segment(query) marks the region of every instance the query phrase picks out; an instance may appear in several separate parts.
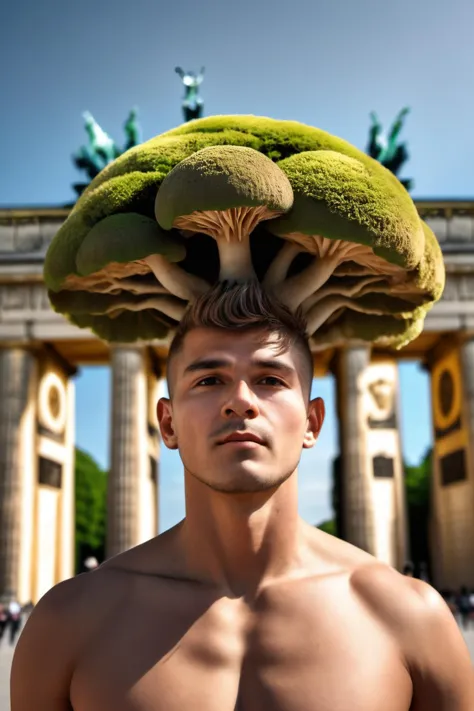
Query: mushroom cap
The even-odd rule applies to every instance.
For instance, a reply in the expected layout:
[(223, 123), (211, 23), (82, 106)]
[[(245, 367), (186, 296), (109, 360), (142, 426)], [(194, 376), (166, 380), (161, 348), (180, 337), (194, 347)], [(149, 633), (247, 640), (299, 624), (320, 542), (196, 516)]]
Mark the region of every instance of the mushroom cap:
[(160, 228), (156, 221), (137, 213), (120, 213), (106, 217), (92, 227), (82, 242), (76, 254), (76, 267), (80, 275), (86, 276), (101, 270), (111, 263), (126, 263), (135, 261), (157, 253), (164, 256), (171, 262), (181, 261), (185, 257), (186, 251), (182, 243)]
[(324, 131), (293, 121), (282, 121), (263, 117), (235, 115), (208, 117), (191, 121), (128, 150), (107, 166), (91, 182), (77, 201), (68, 218), (56, 234), (48, 250), (45, 261), (44, 279), (49, 289), (58, 290), (69, 275), (77, 274), (76, 254), (84, 238), (95, 223), (112, 214), (124, 212), (136, 212), (150, 217), (154, 217), (154, 204), (157, 191), (167, 174), (179, 163), (194, 153), (209, 146), (226, 145), (250, 147), (269, 157), (274, 162), (303, 151), (330, 150), (371, 162), (370, 158), (349, 143)]
[(421, 221), (425, 239), (425, 246), (423, 256), (416, 270), (416, 275), (414, 281), (416, 286), (424, 291), (430, 298), (433, 303), (440, 299), (444, 289), (446, 277), (444, 261), (442, 251), (434, 233), (425, 221)]
[(276, 164), (267, 157), (252, 148), (237, 146), (211, 146), (195, 153), (178, 164), (165, 178), (156, 196), (155, 213), (158, 222), (164, 229), (171, 229), (176, 218), (196, 212), (213, 211), (224, 211), (232, 208), (266, 206), (271, 210), (285, 212), (289, 210), (293, 202), (293, 193), (289, 180)]
[[(151, 338), (160, 338), (165, 335), (169, 327), (177, 325), (177, 320), (172, 318), (160, 310), (160, 301), (164, 300), (166, 304), (181, 305), (178, 299), (170, 295), (161, 295), (155, 298), (156, 304), (153, 308), (148, 305), (153, 298), (150, 294), (140, 295), (124, 292), (119, 296), (116, 295), (76, 290), (75, 291), (63, 289), (58, 292), (48, 292), (51, 304), (54, 310), (59, 313), (65, 314), (68, 318), (72, 317), (82, 319), (83, 316), (98, 317), (103, 317), (115, 324), (118, 317), (123, 326), (129, 323), (121, 318), (122, 314), (130, 312), (139, 314), (146, 313), (142, 325), (147, 326), (149, 323), (149, 332), (153, 334)], [(117, 330), (116, 336), (120, 341), (120, 330)], [(109, 329), (113, 333), (114, 328), (112, 323)]]
[[(158, 189), (172, 169), (190, 156), (210, 146), (240, 146), (250, 148), (269, 158), (282, 170), (280, 163), (294, 155), (306, 152), (316, 152), (321, 155), (330, 152), (353, 159), (378, 176), (385, 175), (384, 190), (400, 199), (402, 220), (410, 222), (411, 199), (393, 175), (364, 153), (347, 142), (324, 131), (293, 121), (283, 121), (260, 117), (235, 115), (237, 116), (215, 116), (188, 122), (127, 151), (110, 164), (93, 180), (80, 197), (69, 216), (52, 241), (45, 259), (44, 278), (49, 291), (60, 291), (69, 276), (82, 277), (77, 259), (84, 273), (98, 263), (106, 267), (105, 261), (110, 257), (116, 263), (117, 255), (109, 252), (113, 244), (113, 237), (104, 237), (106, 231), (96, 232), (104, 238), (104, 246), (91, 246), (86, 239), (93, 228), (108, 217), (126, 213), (132, 213), (152, 219), (155, 214), (155, 201)], [(90, 328), (106, 340), (119, 341), (161, 338), (168, 327), (158, 321), (156, 312), (146, 311), (119, 314), (113, 318), (105, 315), (69, 314), (72, 321), (81, 327)], [(431, 267), (420, 256), (413, 268), (418, 278), (442, 284), (438, 267), (434, 270), (438, 276), (429, 277)], [(125, 241), (126, 247), (119, 247), (118, 259), (125, 259), (127, 255), (137, 258), (138, 253)], [(364, 317), (375, 323), (381, 318), (392, 318), (350, 313), (350, 318), (359, 320)], [(410, 249), (406, 250), (401, 244), (401, 253), (408, 269)], [(171, 241), (176, 236), (176, 249), (182, 250), (182, 241), (173, 231), (169, 235)], [(265, 221), (264, 236), (276, 240), (267, 230), (273, 220)], [(267, 249), (267, 239), (261, 241), (263, 252)], [(262, 274), (266, 268), (263, 260), (261, 266)]]
[(339, 346), (360, 343), (370, 343), (384, 347), (389, 347), (397, 350), (402, 348), (416, 338), (422, 332), (426, 313), (430, 306), (421, 306), (413, 311), (408, 318), (402, 318), (392, 315), (376, 315), (346, 310), (335, 320), (329, 324), (325, 324), (311, 337), (310, 342), (314, 347)]
[(160, 322), (154, 310), (145, 310), (137, 312), (126, 311), (113, 318), (103, 315), (82, 314), (70, 313), (67, 317), (69, 321), (80, 328), (86, 328), (95, 333), (98, 337), (107, 342), (130, 343), (140, 341), (151, 341), (164, 338), (169, 330), (169, 326)]
[(278, 165), (287, 174), (295, 194), (294, 206), (289, 213), (271, 221), (267, 226), (268, 230), (279, 236), (297, 233), (304, 235), (319, 235), (331, 239), (359, 243), (372, 248), (375, 254), (408, 270), (415, 268), (423, 257), (424, 245), (424, 234), (416, 208), (408, 193), (389, 171), (375, 161), (371, 163), (330, 150), (303, 152), (281, 161)]

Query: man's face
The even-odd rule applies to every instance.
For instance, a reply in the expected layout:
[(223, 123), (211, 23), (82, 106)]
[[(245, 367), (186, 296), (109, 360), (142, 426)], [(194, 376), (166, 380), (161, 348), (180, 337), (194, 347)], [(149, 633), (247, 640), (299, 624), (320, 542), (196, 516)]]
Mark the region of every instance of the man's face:
[(308, 383), (302, 355), (295, 346), (283, 353), (279, 353), (271, 333), (263, 343), (261, 332), (202, 328), (193, 330), (186, 335), (182, 348), (175, 357), (172, 367), (172, 401), (161, 399), (158, 406), (158, 416), (164, 442), (169, 448), (178, 449), (185, 468), (189, 473), (214, 490), (231, 493), (244, 493), (268, 490), (282, 483), (296, 470), (303, 447), (313, 447), (324, 418), (324, 406), (321, 398), (308, 403)]

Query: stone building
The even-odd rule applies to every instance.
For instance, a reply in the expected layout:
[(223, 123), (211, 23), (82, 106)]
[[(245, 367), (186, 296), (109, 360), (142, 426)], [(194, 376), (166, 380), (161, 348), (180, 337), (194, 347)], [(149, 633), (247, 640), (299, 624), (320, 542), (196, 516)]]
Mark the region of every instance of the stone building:
[[(74, 489), (74, 375), (78, 365), (110, 363), (112, 371), (111, 460), (109, 495), (108, 554), (113, 555), (155, 535), (158, 528), (157, 499), (160, 443), (154, 411), (159, 381), (163, 376), (168, 343), (161, 340), (145, 346), (109, 346), (88, 332), (79, 329), (51, 310), (41, 277), (46, 248), (68, 212), (63, 209), (0, 209), (0, 596), (16, 595), (22, 602), (35, 601), (55, 583), (73, 575)], [(435, 586), (456, 587), (462, 583), (474, 586), (474, 387), (474, 201), (417, 201), (418, 210), (437, 235), (444, 252), (447, 274), (444, 296), (427, 316), (424, 332), (400, 353), (362, 346), (326, 350), (315, 359), (315, 375), (336, 375), (342, 473), (342, 503), (345, 538), (399, 569), (409, 557), (399, 424), (399, 393), (397, 363), (402, 359), (418, 359), (431, 374), (434, 454), (433, 513), (430, 530)]]

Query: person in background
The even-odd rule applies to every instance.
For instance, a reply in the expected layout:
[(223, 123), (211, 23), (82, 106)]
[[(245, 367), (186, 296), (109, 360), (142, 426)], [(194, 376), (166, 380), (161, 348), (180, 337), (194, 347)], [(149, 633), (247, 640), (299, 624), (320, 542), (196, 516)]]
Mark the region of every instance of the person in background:
[(466, 586), (462, 585), (460, 589), (459, 595), (458, 596), (457, 605), (461, 623), (464, 630), (468, 630), (469, 628), (471, 608), (470, 594)]
[(89, 572), (94, 570), (98, 568), (99, 564), (97, 558), (93, 556), (90, 556), (84, 560), (83, 566), (84, 568), (84, 572)]
[(7, 610), (5, 606), (1, 601), (0, 603), (0, 642), (1, 642), (8, 620), (8, 615)]
[(8, 623), (9, 629), (10, 645), (14, 646), (21, 625), (22, 617), (22, 610), (21, 606), (17, 600), (13, 599), (9, 602), (8, 611)]
[(414, 565), (411, 561), (407, 561), (409, 562), (406, 562), (403, 568), (403, 574), (408, 577), (414, 577)]

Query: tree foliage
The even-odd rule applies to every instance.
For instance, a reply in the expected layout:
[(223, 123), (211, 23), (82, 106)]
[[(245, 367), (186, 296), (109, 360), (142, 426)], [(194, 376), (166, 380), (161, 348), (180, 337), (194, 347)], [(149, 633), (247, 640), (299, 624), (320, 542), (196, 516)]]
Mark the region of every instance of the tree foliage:
[(427, 563), (430, 568), (430, 553), (429, 524), (431, 509), (430, 498), (432, 471), (432, 451), (430, 448), (417, 466), (405, 465), (405, 484), (411, 561), (415, 564), (415, 570), (419, 569), (420, 563)]
[(75, 556), (76, 572), (80, 571), (85, 558), (92, 555), (98, 558), (99, 562), (103, 560), (105, 556), (106, 519), (107, 474), (88, 453), (76, 447), (75, 468)]

